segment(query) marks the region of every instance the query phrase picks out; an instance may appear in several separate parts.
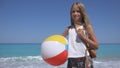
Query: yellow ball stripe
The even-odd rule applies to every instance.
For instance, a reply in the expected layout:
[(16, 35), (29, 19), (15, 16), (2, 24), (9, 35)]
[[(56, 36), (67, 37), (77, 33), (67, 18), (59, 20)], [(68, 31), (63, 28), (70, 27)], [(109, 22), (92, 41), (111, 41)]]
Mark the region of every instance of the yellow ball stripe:
[(67, 42), (64, 36), (60, 35), (53, 35), (51, 36), (46, 39), (45, 38), (45, 42), (50, 41), (57, 41), (63, 44), (64, 45), (68, 44), (67, 43)]

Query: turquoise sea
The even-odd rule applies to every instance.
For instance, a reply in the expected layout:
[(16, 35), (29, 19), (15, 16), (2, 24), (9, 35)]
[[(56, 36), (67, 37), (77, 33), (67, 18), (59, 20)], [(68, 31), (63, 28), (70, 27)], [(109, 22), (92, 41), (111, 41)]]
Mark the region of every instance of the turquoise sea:
[[(6, 43), (8, 44), (3, 43), (5, 44), (0, 44), (0, 68), (66, 68), (67, 64), (67, 60), (63, 65), (57, 66), (52, 66), (43, 61), (41, 57), (41, 53), (40, 50), (41, 52), (40, 48), (41, 50), (41, 44), (32, 44), (34, 43), (30, 44), (31, 43), (27, 44), (19, 43), (21, 44), (14, 43), (16, 44), (10, 44)], [(120, 68), (120, 44), (101, 44), (100, 43), (99, 48), (97, 51), (97, 57), (98, 58), (94, 59), (94, 67), (97, 68)]]

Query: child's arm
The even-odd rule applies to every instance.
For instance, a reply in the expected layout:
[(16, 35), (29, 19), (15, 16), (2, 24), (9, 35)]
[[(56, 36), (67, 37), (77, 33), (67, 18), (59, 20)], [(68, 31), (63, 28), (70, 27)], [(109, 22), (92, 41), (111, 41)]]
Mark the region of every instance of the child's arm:
[(68, 34), (68, 32), (69, 28), (66, 28), (64, 32), (63, 31), (62, 36), (66, 37)]
[(98, 49), (98, 42), (94, 34), (94, 32), (91, 25), (90, 25), (87, 27), (88, 31), (88, 32), (90, 36), (90, 38), (89, 38), (84, 34), (84, 30), (80, 29), (77, 30), (76, 28), (76, 32), (81, 36), (79, 37), (85, 41), (85, 42), (89, 44), (89, 47), (94, 49)]
[(88, 31), (88, 32), (90, 36), (87, 40), (86, 38), (86, 41), (89, 45), (90, 48), (98, 49), (98, 42), (94, 33), (94, 31), (91, 25), (90, 25), (87, 27)]

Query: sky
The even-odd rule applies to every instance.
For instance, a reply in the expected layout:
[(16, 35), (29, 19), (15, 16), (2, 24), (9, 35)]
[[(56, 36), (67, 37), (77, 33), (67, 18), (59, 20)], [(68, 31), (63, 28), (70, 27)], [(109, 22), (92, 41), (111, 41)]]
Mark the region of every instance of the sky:
[(44, 39), (52, 35), (57, 34), (62, 34), (66, 27), (68, 27), (70, 24), (70, 9), (71, 5), (75, 2), (81, 2), (85, 5), (86, 11), (89, 17), (90, 21), (92, 25), (97, 39), (99, 43), (120, 43), (120, 4), (120, 0), (0, 0), (0, 43), (40, 43), (44, 41)]

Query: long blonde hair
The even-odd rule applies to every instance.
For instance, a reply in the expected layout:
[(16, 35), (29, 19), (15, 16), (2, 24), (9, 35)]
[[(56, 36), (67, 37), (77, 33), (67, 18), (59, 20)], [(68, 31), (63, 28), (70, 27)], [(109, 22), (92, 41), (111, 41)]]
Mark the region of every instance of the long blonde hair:
[(88, 18), (88, 16), (86, 12), (85, 8), (83, 4), (79, 2), (76, 2), (74, 3), (73, 4), (71, 7), (70, 13), (71, 19), (71, 26), (74, 26), (73, 22), (74, 24), (74, 22), (72, 18), (72, 12), (73, 6), (76, 5), (79, 9), (82, 16), (81, 15), (82, 21), (82, 23), (86, 29), (88, 24), (89, 26), (90, 22)]

